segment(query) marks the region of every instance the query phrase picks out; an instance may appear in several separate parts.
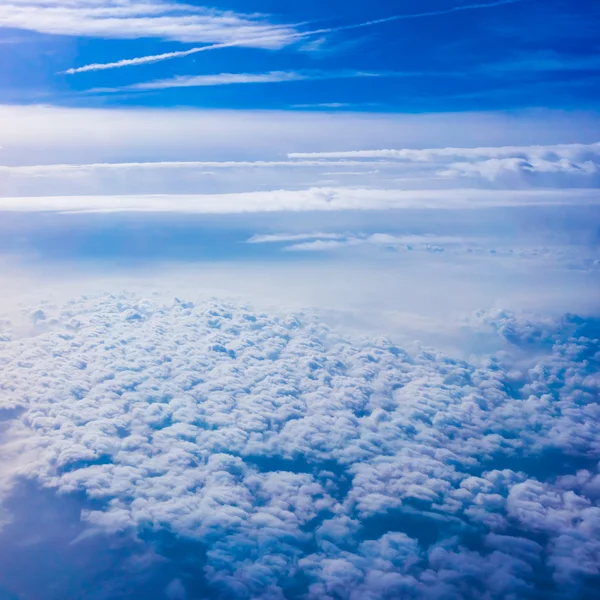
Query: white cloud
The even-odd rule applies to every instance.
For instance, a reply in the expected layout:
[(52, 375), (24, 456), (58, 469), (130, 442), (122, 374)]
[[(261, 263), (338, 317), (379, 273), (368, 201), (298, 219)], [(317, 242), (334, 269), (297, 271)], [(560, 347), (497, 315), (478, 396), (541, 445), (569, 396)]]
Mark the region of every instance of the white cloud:
[[(18, 166), (8, 166), (0, 165), (0, 173), (29, 176), (34, 177), (63, 176), (67, 177), (93, 171), (118, 171), (184, 169), (264, 169), (283, 167), (293, 169), (300, 168), (328, 167), (333, 166), (348, 167), (373, 166), (371, 162), (345, 160), (339, 161), (309, 160), (296, 160), (294, 161), (174, 161), (152, 162), (112, 163), (71, 164), (49, 164)], [(381, 162), (377, 164), (392, 166), (391, 162)]]
[(559, 144), (549, 145), (458, 148), (400, 149), (359, 150), (332, 152), (318, 152), (288, 153), (290, 159), (392, 159), (401, 161), (422, 162), (436, 162), (439, 158), (453, 162), (460, 159), (478, 160), (487, 159), (538, 159), (543, 164), (553, 161), (597, 159), (600, 155), (600, 142), (589, 144)]
[[(390, 17), (342, 26), (299, 32), (273, 27), (274, 31), (261, 31), (259, 37), (245, 37), (240, 40), (228, 41), (182, 51), (143, 56), (106, 63), (97, 63), (69, 69), (65, 73), (70, 74), (140, 65), (188, 56), (196, 53), (243, 45), (262, 47), (278, 47), (311, 37), (343, 31), (347, 31), (364, 28), (395, 21), (417, 19), (466, 11), (498, 7), (522, 1), (523, 0), (499, 0), (495, 2), (455, 6), (447, 9), (396, 15)], [(311, 50), (311, 45), (306, 46), (302, 49)], [(187, 38), (183, 41), (195, 41)]]
[(395, 73), (382, 73), (351, 71), (334, 71), (330, 72), (318, 71), (295, 72), (291, 71), (273, 71), (265, 73), (222, 73), (211, 75), (187, 76), (178, 76), (173, 78), (157, 80), (115, 88), (101, 88), (89, 90), (90, 93), (132, 91), (139, 91), (188, 87), (203, 87), (227, 85), (252, 84), (281, 83), (296, 81), (372, 77), (406, 75)]
[[(554, 140), (572, 137), (577, 129), (579, 138), (600, 137), (600, 125), (585, 115), (570, 115), (567, 123), (561, 114), (502, 116), (493, 114), (445, 115), (401, 115), (283, 111), (123, 110), (71, 109), (38, 107), (0, 107), (0, 194), (4, 196), (44, 196), (51, 190), (54, 196), (97, 196), (143, 194), (192, 194), (201, 188), (204, 194), (351, 186), (359, 188), (409, 189), (496, 188), (597, 188), (600, 184), (598, 144), (555, 145)], [(208, 85), (239, 81), (270, 81), (273, 74), (211, 77), (195, 82)], [(383, 147), (401, 140), (403, 148), (386, 151), (357, 150), (353, 148)], [(471, 148), (454, 148), (446, 145), (461, 138), (474, 144)], [(505, 146), (505, 141), (538, 142), (538, 146)], [(485, 137), (499, 146), (480, 147), (476, 144)], [(273, 79), (289, 80), (290, 74), (274, 74)], [(467, 128), (469, 137), (463, 137), (467, 122), (476, 124)], [(236, 169), (235, 177), (224, 171)], [(333, 148), (348, 149), (332, 153)]]
[[(455, 597), (484, 587), (492, 600), (524, 595), (555, 581), (557, 598), (573, 589), (589, 590), (600, 569), (598, 557), (599, 496), (595, 487), (600, 435), (597, 320), (571, 317), (541, 319), (499, 311), (479, 313), (472, 319), (478, 335), (503, 335), (505, 351), (466, 362), (428, 348), (407, 352), (386, 339), (345, 338), (311, 315), (268, 315), (233, 303), (148, 300), (130, 293), (73, 299), (63, 305), (33, 304), (26, 311), (36, 320), (30, 335), (0, 342), (1, 384), (6, 402), (23, 410), (8, 423), (27, 459), (19, 474), (65, 493), (80, 492), (97, 503), (82, 515), (89, 526), (105, 532), (161, 528), (201, 543), (207, 552), (203, 570), (208, 588), (234, 598), (283, 597), (286, 584), (300, 574), (311, 598), (383, 599), (407, 593), (416, 598)], [(546, 467), (560, 464), (565, 476), (557, 479)]]
[(248, 243), (254, 244), (271, 243), (293, 242), (300, 241), (318, 239), (329, 239), (334, 240), (345, 239), (346, 236), (342, 234), (330, 233), (308, 233), (304, 234), (300, 233), (301, 234), (272, 234), (256, 235), (249, 239)]
[(29, 30), (44, 33), (64, 35), (130, 39), (148, 37), (185, 42), (228, 43), (269, 48), (277, 48), (289, 43), (289, 37), (296, 33), (292, 26), (271, 24), (266, 19), (174, 2), (150, 0), (143, 2), (104, 0), (57, 0), (50, 2), (35, 0), (6, 0), (0, 7), (0, 27)]
[(516, 190), (508, 194), (502, 190), (457, 189), (447, 190), (399, 190), (348, 188), (311, 188), (304, 190), (282, 190), (228, 194), (198, 195), (150, 195), (6, 197), (0, 199), (0, 212), (49, 212), (90, 213), (151, 212), (212, 214), (324, 211), (328, 212), (353, 210), (374, 211), (411, 209), (456, 210), (474, 208), (568, 205), (599, 205), (600, 199), (597, 190)]
[(474, 113), (409, 115), (356, 113), (324, 113), (312, 111), (227, 111), (180, 109), (86, 109), (39, 106), (0, 106), (0, 158), (3, 165), (29, 165), (53, 163), (74, 163), (191, 161), (280, 160), (288, 154), (357, 150), (376, 147), (433, 148), (461, 143), (477, 147), (484, 142), (493, 146), (540, 144), (546, 146), (574, 138), (586, 143), (600, 139), (600, 120), (588, 113), (567, 113), (547, 111), (518, 113), (510, 115), (495, 113)]
[(150, 81), (150, 82), (135, 84), (114, 90), (119, 92), (120, 89), (135, 90), (146, 90), (163, 89), (183, 87), (199, 87), (240, 84), (271, 83), (275, 83), (310, 79), (309, 75), (293, 72), (274, 71), (267, 73), (221, 73), (213, 75), (187, 76), (179, 76), (171, 79)]
[(204, 193), (220, 193), (271, 190), (284, 186), (291, 189), (310, 187), (341, 187), (349, 185), (362, 188), (415, 189), (442, 189), (463, 188), (466, 176), (471, 180), (468, 185), (477, 187), (538, 188), (598, 187), (600, 170), (595, 162), (576, 163), (563, 159), (554, 162), (535, 159), (491, 159), (484, 161), (453, 163), (434, 162), (430, 163), (387, 160), (318, 159), (262, 160), (108, 162), (81, 164), (0, 165), (0, 181), (3, 195), (33, 196), (52, 188), (54, 195), (124, 194), (167, 193), (189, 193), (198, 189), (198, 181), (202, 178)]
[(506, 174), (519, 174), (552, 173), (586, 176), (592, 176), (600, 171), (600, 161), (598, 163), (588, 160), (579, 163), (573, 162), (566, 158), (560, 158), (554, 161), (535, 158), (528, 159), (520, 158), (494, 158), (488, 160), (471, 162), (451, 163), (437, 173), (441, 176), (450, 177), (466, 176), (471, 177), (482, 177), (494, 180)]
[[(274, 41), (270, 36), (266, 36), (253, 39), (245, 39), (228, 42), (213, 44), (181, 51), (175, 51), (120, 60), (107, 63), (92, 63), (79, 67), (67, 69), (64, 73), (70, 75), (94, 71), (109, 70), (111, 69), (150, 64), (176, 58), (181, 58), (205, 52), (208, 52), (220, 49), (247, 46), (269, 47)], [(288, 39), (288, 43), (306, 36), (302, 34), (291, 34)], [(279, 40), (279, 36), (275, 36), (275, 40)]]
[(292, 153), (288, 155), (290, 159), (353, 160), (371, 161), (374, 166), (379, 160), (396, 161), (399, 167), (409, 164), (422, 165), (430, 165), (436, 168), (437, 176), (452, 178), (468, 176), (482, 178), (494, 181), (508, 175), (558, 175), (593, 178), (600, 170), (600, 143), (591, 144), (574, 144), (465, 148), (395, 149), (348, 151), (334, 152)]
[[(433, 252), (444, 251), (440, 245), (448, 246), (465, 245), (468, 240), (454, 236), (426, 235), (396, 235), (380, 233), (370, 234), (349, 234), (345, 235), (337, 234), (323, 234), (316, 233), (312, 234), (254, 236), (248, 241), (252, 243), (277, 242), (301, 242), (283, 248), (288, 251), (319, 251), (334, 250), (351, 247), (366, 246), (389, 248), (422, 249)], [(469, 240), (472, 247), (475, 240)]]

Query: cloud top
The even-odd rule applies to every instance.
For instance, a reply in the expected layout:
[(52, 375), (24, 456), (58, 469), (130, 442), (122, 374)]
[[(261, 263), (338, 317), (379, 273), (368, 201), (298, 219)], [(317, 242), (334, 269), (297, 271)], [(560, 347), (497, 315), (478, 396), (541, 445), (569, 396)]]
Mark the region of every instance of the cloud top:
[(348, 339), (327, 328), (315, 316), (259, 314), (243, 306), (219, 302), (158, 301), (125, 294), (75, 299), (62, 306), (39, 305), (28, 308), (34, 335), (22, 339), (4, 322), (1, 383), (7, 406), (20, 410), (10, 429), (29, 459), (19, 474), (66, 493), (83, 492), (97, 504), (82, 515), (89, 527), (106, 532), (165, 528), (207, 549), (201, 573), (210, 592), (233, 598), (392, 598), (402, 594), (412, 598), (478, 597), (484, 588), (488, 598), (587, 597), (600, 577), (598, 554), (600, 431), (598, 321), (567, 316), (558, 320), (487, 310), (472, 316), (470, 327), (503, 340), (505, 351), (474, 362), (459, 361), (429, 348), (407, 351), (384, 339)]

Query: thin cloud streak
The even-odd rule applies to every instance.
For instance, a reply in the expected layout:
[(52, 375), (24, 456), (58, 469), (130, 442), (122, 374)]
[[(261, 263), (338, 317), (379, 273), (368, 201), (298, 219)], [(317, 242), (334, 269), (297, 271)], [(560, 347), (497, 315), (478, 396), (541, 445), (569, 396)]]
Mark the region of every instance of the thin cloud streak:
[(551, 157), (570, 158), (585, 157), (592, 158), (600, 155), (600, 142), (588, 144), (565, 144), (522, 146), (512, 146), (461, 148), (454, 147), (422, 149), (391, 149), (357, 150), (334, 152), (306, 152), (288, 153), (288, 159), (382, 159), (421, 162), (429, 162), (436, 158), (443, 158), (462, 157), (471, 159), (490, 158), (538, 158)]
[(181, 58), (206, 51), (245, 45), (247, 40), (241, 41), (215, 44), (191, 49), (186, 51), (179, 51), (141, 57), (130, 59), (124, 59), (119, 61), (108, 63), (100, 63), (90, 64), (82, 67), (69, 69), (62, 73), (68, 75), (86, 72), (112, 69), (153, 63), (176, 58)]
[(453, 7), (448, 9), (403, 15), (396, 15), (388, 17), (369, 21), (355, 25), (341, 26), (330, 31), (340, 31), (349, 30), (391, 22), (405, 20), (424, 18), (432, 16), (441, 16), (458, 12), (497, 7), (523, 2), (525, 0), (501, 0), (491, 3), (483, 3), (460, 6)]
[[(246, 39), (224, 43), (219, 43), (187, 50), (133, 58), (107, 63), (97, 63), (69, 69), (62, 73), (71, 75), (84, 72), (113, 69), (152, 63), (178, 58), (183, 58), (197, 53), (233, 47), (264, 44), (275, 39), (281, 40), (281, 33), (277, 36), (270, 36)], [(302, 39), (316, 35), (320, 35), (363, 28), (395, 21), (415, 19), (437, 16), (472, 10), (492, 8), (518, 3), (526, 0), (502, 0), (487, 4), (481, 3), (454, 7), (444, 10), (391, 16), (386, 18), (350, 25), (319, 29), (306, 32), (290, 33), (287, 37), (289, 44)]]
[(150, 162), (102, 163), (24, 165), (12, 166), (0, 165), (0, 173), (29, 175), (36, 177), (58, 174), (65, 174), (92, 171), (175, 169), (193, 169), (200, 168), (223, 169), (252, 168), (306, 168), (338, 166), (343, 167), (372, 167), (374, 164), (378, 166), (393, 166), (398, 163), (391, 161), (366, 161), (344, 160), (335, 161), (323, 160), (291, 160), (289, 161), (172, 161)]
[(126, 91), (146, 91), (175, 88), (200, 87), (207, 87), (228, 85), (278, 83), (340, 79), (363, 78), (424, 77), (435, 76), (454, 76), (454, 73), (390, 72), (344, 71), (333, 71), (329, 72), (321, 71), (274, 71), (265, 73), (223, 73), (193, 76), (178, 76), (167, 79), (162, 79), (113, 88), (92, 88), (85, 93), (118, 93)]
[(76, 213), (115, 213), (130, 212), (197, 214), (228, 214), (300, 212), (311, 211), (321, 212), (354, 211), (378, 211), (412, 209), (431, 210), (452, 210), (528, 206), (598, 206), (600, 202), (597, 189), (561, 189), (519, 190), (507, 194), (505, 190), (460, 189), (442, 190), (402, 190), (337, 187), (297, 190), (282, 189), (273, 191), (217, 194), (171, 194), (99, 196), (13, 197), (0, 198), (0, 212), (38, 213), (43, 212)]

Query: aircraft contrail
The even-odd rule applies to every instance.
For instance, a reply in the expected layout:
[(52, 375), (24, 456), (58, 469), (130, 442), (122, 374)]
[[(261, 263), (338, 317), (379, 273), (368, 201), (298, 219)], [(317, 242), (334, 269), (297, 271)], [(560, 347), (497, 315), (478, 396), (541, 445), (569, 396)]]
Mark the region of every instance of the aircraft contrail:
[[(182, 51), (178, 51), (121, 60), (115, 62), (91, 64), (76, 68), (68, 69), (62, 73), (66, 74), (74, 74), (93, 71), (106, 70), (152, 63), (189, 56), (198, 53), (232, 47), (246, 46), (279, 39), (281, 35), (273, 35), (239, 40), (231, 42), (218, 43)], [(500, 0), (490, 3), (481, 3), (457, 6), (442, 10), (396, 15), (384, 18), (372, 20), (356, 24), (320, 29), (293, 34), (286, 38), (290, 42), (316, 35), (324, 34), (357, 29), (395, 21), (415, 19), (437, 16), (459, 12), (497, 7), (517, 3), (525, 0)]]

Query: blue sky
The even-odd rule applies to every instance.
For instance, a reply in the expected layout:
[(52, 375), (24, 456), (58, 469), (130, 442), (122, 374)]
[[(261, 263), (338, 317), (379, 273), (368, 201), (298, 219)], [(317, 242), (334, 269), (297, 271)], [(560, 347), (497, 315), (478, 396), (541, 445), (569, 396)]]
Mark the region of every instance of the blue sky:
[(403, 2), (240, 0), (209, 6), (194, 0), (0, 0), (0, 600), (597, 600), (600, 576), (600, 3), (580, 0), (407, 0)]
[[(511, 2), (454, 2), (447, 0), (392, 2), (315, 2), (290, 3), (266, 2), (231, 2), (206, 6), (198, 2), (148, 4), (121, 2), (48, 2), (13, 0), (4, 3), (0, 15), (0, 103), (54, 103), (73, 106), (191, 106), (195, 107), (289, 109), (308, 107), (376, 112), (410, 112), (515, 109), (524, 107), (597, 108), (600, 60), (597, 33), (600, 22), (600, 7), (591, 0), (519, 0)], [(146, 64), (67, 75), (63, 72), (91, 65), (184, 51), (217, 43), (241, 44)], [(240, 75), (245, 83), (223, 84), (227, 75)], [(267, 80), (252, 83), (252, 76)]]

